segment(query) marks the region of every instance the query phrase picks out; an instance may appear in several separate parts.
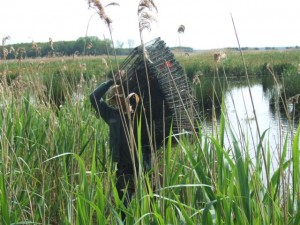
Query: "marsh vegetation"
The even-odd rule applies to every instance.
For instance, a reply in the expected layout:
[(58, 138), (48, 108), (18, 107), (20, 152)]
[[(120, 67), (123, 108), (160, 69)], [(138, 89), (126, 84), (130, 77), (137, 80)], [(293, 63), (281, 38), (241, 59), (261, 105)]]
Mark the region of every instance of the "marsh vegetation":
[[(229, 77), (234, 77), (244, 87), (250, 87), (256, 83), (247, 83), (242, 67), (239, 73), (229, 73), (236, 70), (239, 55), (227, 53), (227, 60), (217, 65), (213, 62), (212, 54), (206, 54), (189, 55), (190, 59), (178, 57), (187, 72), (199, 100), (200, 110), (205, 112), (198, 125), (201, 129), (192, 143), (190, 137), (180, 136), (175, 147), (167, 138), (162, 149), (157, 152), (153, 169), (149, 174), (138, 176), (138, 192), (128, 208), (124, 208), (122, 200), (118, 198), (114, 184), (115, 174), (110, 167), (110, 161), (107, 145), (107, 128), (103, 122), (94, 117), (87, 97), (97, 84), (107, 78), (110, 69), (102, 58), (85, 58), (50, 60), (27, 60), (20, 62), (2, 61), (0, 65), (1, 79), (1, 177), (0, 181), (1, 201), (1, 219), (4, 224), (18, 223), (65, 224), (121, 224), (120, 210), (125, 210), (128, 224), (150, 224), (151, 220), (157, 224), (271, 224), (299, 224), (299, 133), (298, 122), (294, 122), (291, 130), (278, 137), (281, 144), (275, 149), (269, 147), (268, 130), (259, 130), (250, 150), (249, 143), (251, 133), (243, 133), (243, 127), (238, 133), (233, 132), (232, 123), (228, 120), (223, 93), (230, 93), (233, 84), (228, 81)], [(296, 52), (262, 52), (245, 54), (249, 59), (249, 69), (256, 78), (260, 80), (264, 90), (272, 94), (275, 87), (279, 84), (282, 95), (282, 106), (288, 106), (286, 99), (296, 95), (300, 88), (287, 86), (288, 84), (297, 85), (296, 81), (287, 83), (288, 79), (297, 79), (298, 58), (290, 57)], [(271, 62), (272, 68), (277, 68), (276, 58), (283, 54), (280, 64), (290, 66), (282, 70), (261, 71), (252, 67), (264, 69), (265, 63)], [(296, 114), (286, 114), (287, 121), (298, 121)], [(276, 154), (276, 164), (272, 164), (272, 157)], [(298, 107), (295, 100), (292, 106)], [(261, 124), (252, 128), (257, 130)], [(226, 141), (229, 134), (231, 142)], [(281, 108), (275, 108), (275, 114)], [(198, 74), (199, 81), (194, 80)]]
[[(298, 100), (300, 87), (298, 69), (300, 59), (299, 51), (246, 51), (242, 57), (239, 51), (225, 51), (227, 57), (215, 57), (213, 52), (194, 54), (176, 53), (176, 57), (181, 63), (193, 88), (199, 107), (200, 118), (195, 126), (197, 131), (191, 134), (183, 133), (179, 135), (170, 133), (159, 150), (155, 154), (152, 170), (145, 174), (139, 170), (134, 182), (137, 190), (129, 206), (124, 207), (124, 199), (119, 199), (115, 184), (116, 176), (108, 150), (108, 128), (103, 121), (96, 118), (87, 97), (101, 81), (106, 80), (118, 67), (123, 58), (116, 57), (76, 57), (48, 58), (5, 60), (0, 61), (0, 91), (1, 123), (0, 142), (1, 155), (0, 162), (0, 219), (3, 224), (124, 224), (121, 220), (121, 211), (126, 214), (126, 224), (190, 224), (292, 224), (296, 225), (300, 224), (299, 137), (300, 129)], [(285, 115), (284, 123), (279, 120), (277, 129), (280, 134), (276, 138), (278, 145), (270, 147), (272, 136), (268, 135), (269, 130), (260, 124), (259, 106), (255, 105), (257, 79), (264, 93), (270, 96), (268, 103), (275, 114)], [(155, 20), (150, 11), (158, 11), (153, 1), (141, 1), (138, 8), (140, 38), (143, 47), (143, 30), (150, 30), (151, 22)], [(89, 0), (89, 6), (93, 7), (107, 26), (112, 37), (111, 26), (112, 21), (99, 1)], [(248, 130), (243, 126), (236, 105), (245, 110)], [(185, 26), (181, 27), (178, 33), (183, 34)], [(236, 93), (236, 87), (244, 90)], [(232, 123), (234, 115), (237, 126)], [(145, 59), (147, 54), (143, 52)], [(247, 94), (248, 98), (242, 97)]]

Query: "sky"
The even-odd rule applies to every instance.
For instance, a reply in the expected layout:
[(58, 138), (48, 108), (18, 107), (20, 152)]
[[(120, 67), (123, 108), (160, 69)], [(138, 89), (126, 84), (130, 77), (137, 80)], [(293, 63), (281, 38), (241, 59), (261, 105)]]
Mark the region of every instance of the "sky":
[[(294, 0), (167, 0), (153, 0), (157, 7), (158, 11), (155, 15), (156, 21), (151, 23), (151, 31), (143, 30), (143, 40), (146, 42), (160, 36), (169, 46), (187, 46), (196, 49), (220, 49), (228, 47), (238, 47), (237, 36), (241, 47), (275, 47), (300, 46), (300, 0)], [(10, 40), (6, 41), (6, 45), (29, 42), (48, 42), (50, 36), (53, 41), (66, 41), (75, 40), (80, 37), (89, 36), (96, 36), (101, 39), (110, 37), (108, 28), (92, 8), (88, 8), (88, 0), (0, 0), (0, 38), (10, 35)], [(123, 47), (128, 47), (128, 40), (134, 40), (134, 46), (140, 45), (137, 10), (140, 0), (99, 0), (104, 6), (115, 1), (120, 6), (109, 6), (105, 8), (107, 14), (112, 20), (112, 36), (116, 46), (123, 42)], [(180, 34), (177, 31), (180, 25), (185, 25), (185, 32)], [(234, 25), (237, 33), (236, 37)]]

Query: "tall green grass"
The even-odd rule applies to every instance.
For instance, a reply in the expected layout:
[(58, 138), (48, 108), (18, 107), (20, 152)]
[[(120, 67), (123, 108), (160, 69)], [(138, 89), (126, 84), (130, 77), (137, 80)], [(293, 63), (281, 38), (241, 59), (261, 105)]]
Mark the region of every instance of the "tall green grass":
[[(230, 76), (240, 77), (245, 75), (245, 68), (241, 60), (239, 51), (228, 49), (223, 51), (226, 53), (227, 57), (222, 63), (216, 63), (213, 57), (214, 51), (205, 51), (193, 53), (188, 56), (188, 57), (180, 55), (177, 56), (178, 60), (184, 65), (187, 75), (192, 78), (197, 72), (205, 76), (213, 76), (216, 72), (216, 66), (221, 72), (224, 66), (225, 73), (219, 73), (220, 76), (226, 74)], [(269, 74), (268, 68), (266, 67), (271, 66), (275, 74), (280, 75), (285, 74), (289, 72), (297, 73), (298, 64), (300, 63), (299, 50), (294, 50), (280, 51), (272, 50), (264, 51), (258, 50), (254, 51), (248, 50), (249, 51), (244, 51), (243, 55), (245, 59), (248, 72), (249, 76), (261, 76)]]
[[(99, 59), (80, 61), (46, 63), (43, 68), (37, 69), (37, 64), (20, 64), (18, 70), (18, 83), (13, 79), (11, 83), (1, 82), (1, 119), (0, 147), (1, 151), (0, 168), (0, 216), (2, 224), (122, 224), (121, 211), (125, 212), (127, 224), (294, 224), (300, 223), (299, 167), (299, 141), (300, 125), (291, 140), (283, 136), (283, 149), (278, 149), (278, 163), (276, 168), (270, 169), (271, 154), (276, 154), (268, 148), (265, 132), (261, 138), (265, 141), (256, 144), (256, 159), (250, 157), (248, 146), (240, 143), (248, 143), (231, 131), (230, 122), (226, 118), (226, 108), (221, 94), (217, 96), (220, 106), (220, 122), (212, 133), (206, 133), (203, 123), (199, 121), (199, 132), (196, 139), (187, 134), (177, 137), (177, 146), (172, 143), (174, 138), (167, 139), (162, 149), (156, 153), (155, 164), (151, 172), (138, 174), (136, 182), (137, 189), (136, 194), (127, 208), (123, 205), (124, 199), (119, 199), (115, 185), (116, 177), (108, 152), (108, 128), (102, 120), (95, 117), (87, 97), (100, 81), (106, 79)], [(48, 90), (59, 85), (59, 80), (65, 83), (59, 87), (66, 97), (59, 107), (53, 107)], [(223, 143), (229, 133), (232, 139), (229, 147)], [(266, 163), (260, 153), (262, 145), (266, 151)], [(80, 64), (86, 63), (86, 71), (81, 71)], [(220, 85), (220, 92), (224, 92), (224, 85)], [(45, 80), (49, 81), (50, 86), (45, 85)], [(216, 92), (215, 86), (211, 86), (212, 91)], [(80, 94), (78, 98), (74, 98), (74, 94)], [(269, 173), (268, 180), (264, 174)], [(9, 63), (5, 69), (10, 68)]]

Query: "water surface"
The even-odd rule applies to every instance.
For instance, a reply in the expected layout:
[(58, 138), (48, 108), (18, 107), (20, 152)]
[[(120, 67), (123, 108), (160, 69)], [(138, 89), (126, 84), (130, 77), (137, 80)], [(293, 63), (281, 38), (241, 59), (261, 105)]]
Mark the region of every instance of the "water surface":
[[(289, 143), (291, 143), (291, 136), (293, 136), (296, 130), (293, 126), (292, 116), (289, 120), (286, 112), (280, 108), (278, 91), (275, 87), (271, 90), (264, 90), (260, 80), (258, 80), (253, 83), (251, 81), (251, 86), (243, 85), (240, 82), (234, 81), (229, 82), (229, 87), (225, 94), (226, 120), (226, 134), (225, 145), (227, 149), (232, 149), (232, 135), (230, 134), (231, 130), (237, 139), (242, 150), (248, 149), (250, 156), (254, 158), (257, 152), (260, 141), (260, 137), (265, 133), (263, 140), (263, 144), (265, 151), (270, 150), (273, 164), (277, 164), (278, 156), (280, 155), (283, 148), (285, 137), (288, 137)], [(211, 120), (206, 122), (206, 125), (209, 132), (213, 132), (213, 124)], [(288, 111), (291, 111), (291, 106), (289, 106)], [(251, 100), (252, 95), (253, 105)]]

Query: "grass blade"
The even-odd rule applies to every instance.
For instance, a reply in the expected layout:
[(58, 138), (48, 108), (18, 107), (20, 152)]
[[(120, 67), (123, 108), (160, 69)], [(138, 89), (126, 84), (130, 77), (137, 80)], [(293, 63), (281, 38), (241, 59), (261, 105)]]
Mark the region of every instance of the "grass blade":
[(8, 204), (7, 193), (5, 185), (4, 168), (2, 164), (2, 168), (0, 180), (0, 193), (1, 201), (0, 199), (1, 207), (1, 212), (2, 218), (1, 220), (3, 225), (9, 225), (10, 223), (9, 206)]
[(293, 202), (295, 202), (295, 198), (297, 193), (299, 193), (299, 141), (300, 125), (299, 125), (293, 141), (292, 151), (293, 165)]
[(250, 203), (250, 192), (249, 185), (248, 172), (248, 168), (246, 164), (244, 163), (240, 148), (239, 149), (238, 143), (234, 135), (232, 134), (234, 150), (236, 159), (236, 170), (238, 182), (239, 190), (241, 194), (241, 198), (243, 209), (244, 207), (244, 212), (246, 215), (249, 224), (252, 224), (251, 206)]

